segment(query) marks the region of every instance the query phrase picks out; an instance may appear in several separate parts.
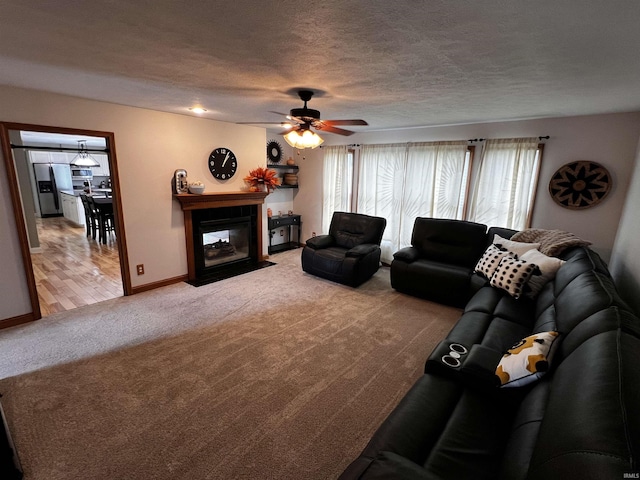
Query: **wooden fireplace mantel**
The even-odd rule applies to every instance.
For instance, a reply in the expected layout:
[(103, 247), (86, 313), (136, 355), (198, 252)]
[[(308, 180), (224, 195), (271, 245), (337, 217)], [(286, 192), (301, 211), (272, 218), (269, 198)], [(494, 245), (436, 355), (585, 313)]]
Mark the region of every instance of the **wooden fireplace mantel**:
[(196, 194), (174, 194), (174, 196), (180, 203), (184, 211), (190, 210), (216, 208), (231, 206), (252, 205), (260, 205), (264, 203), (264, 199), (269, 194), (266, 192), (258, 192), (238, 191), (236, 192), (223, 192)]
[(188, 280), (196, 280), (196, 273), (192, 213), (193, 210), (250, 205), (257, 205), (258, 209), (257, 214), (257, 225), (258, 261), (264, 261), (262, 238), (262, 205), (268, 192), (261, 192), (236, 191), (234, 192), (222, 192), (198, 194), (174, 194), (174, 197), (180, 202), (184, 216), (186, 246), (187, 248)]

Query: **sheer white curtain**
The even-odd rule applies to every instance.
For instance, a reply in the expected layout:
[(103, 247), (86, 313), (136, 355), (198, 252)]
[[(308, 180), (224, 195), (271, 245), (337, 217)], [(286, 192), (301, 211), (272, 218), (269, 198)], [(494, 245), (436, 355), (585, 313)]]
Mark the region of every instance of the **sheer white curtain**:
[(386, 218), (387, 224), (382, 243), (382, 259), (387, 262), (391, 262), (393, 253), (401, 248), (410, 244), (414, 221), (419, 216), (461, 219), (465, 193), (467, 166), (467, 141), (457, 142), (437, 142), (406, 144), (376, 145), (364, 145), (361, 150), (358, 183), (357, 212)]
[(521, 230), (528, 226), (528, 218), (532, 205), (539, 165), (538, 137), (532, 138), (506, 139), (487, 140), (484, 147), (477, 176), (474, 183), (473, 198), (470, 207), (469, 220), (484, 224)]
[(351, 212), (351, 196), (353, 181), (353, 163), (352, 156), (345, 144), (341, 146), (330, 146), (323, 148), (324, 152), (323, 169), (323, 200), (322, 233), (326, 234), (329, 232), (329, 228), (332, 216), (335, 211)]

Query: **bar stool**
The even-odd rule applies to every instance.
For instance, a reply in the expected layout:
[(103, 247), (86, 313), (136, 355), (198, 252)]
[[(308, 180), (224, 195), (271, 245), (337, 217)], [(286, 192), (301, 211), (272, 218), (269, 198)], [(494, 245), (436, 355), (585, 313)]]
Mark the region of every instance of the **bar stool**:
[(115, 232), (115, 227), (112, 200), (107, 203), (100, 202), (96, 202), (93, 197), (87, 197), (91, 206), (92, 204), (97, 212), (99, 239), (100, 243), (106, 244), (106, 236), (108, 232)]
[(87, 237), (96, 238), (96, 231), (98, 227), (98, 214), (95, 208), (89, 201), (87, 196), (81, 193), (80, 197), (84, 208), (85, 216), (85, 221), (87, 233), (86, 234)]

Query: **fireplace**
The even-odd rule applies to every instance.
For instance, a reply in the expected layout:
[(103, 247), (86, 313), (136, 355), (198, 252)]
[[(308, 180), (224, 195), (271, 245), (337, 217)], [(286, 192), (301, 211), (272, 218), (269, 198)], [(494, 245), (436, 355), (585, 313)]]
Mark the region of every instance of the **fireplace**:
[(201, 222), (198, 229), (199, 233), (196, 246), (196, 254), (198, 258), (196, 262), (196, 271), (205, 272), (209, 269), (213, 269), (230, 264), (251, 260), (251, 227), (250, 216), (240, 218)]
[(266, 192), (230, 192), (197, 195), (191, 194), (178, 194), (173, 196), (180, 201), (184, 214), (189, 284), (200, 285), (250, 271), (272, 264), (265, 261), (262, 252), (262, 207)]
[(193, 213), (193, 238), (196, 277), (200, 279), (209, 277), (229, 268), (243, 268), (249, 265), (258, 263), (258, 255), (257, 234), (255, 226), (257, 222), (257, 206), (253, 205), (226, 207), (199, 210)]

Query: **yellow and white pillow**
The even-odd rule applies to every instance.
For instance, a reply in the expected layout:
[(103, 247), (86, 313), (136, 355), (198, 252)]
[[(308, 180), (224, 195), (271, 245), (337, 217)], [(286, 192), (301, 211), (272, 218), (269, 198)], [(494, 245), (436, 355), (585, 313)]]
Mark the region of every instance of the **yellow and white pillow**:
[(500, 387), (519, 387), (534, 382), (548, 371), (553, 355), (558, 344), (559, 333), (555, 331), (548, 331), (528, 336), (509, 349), (502, 358), (496, 369), (496, 376), (500, 379)]

